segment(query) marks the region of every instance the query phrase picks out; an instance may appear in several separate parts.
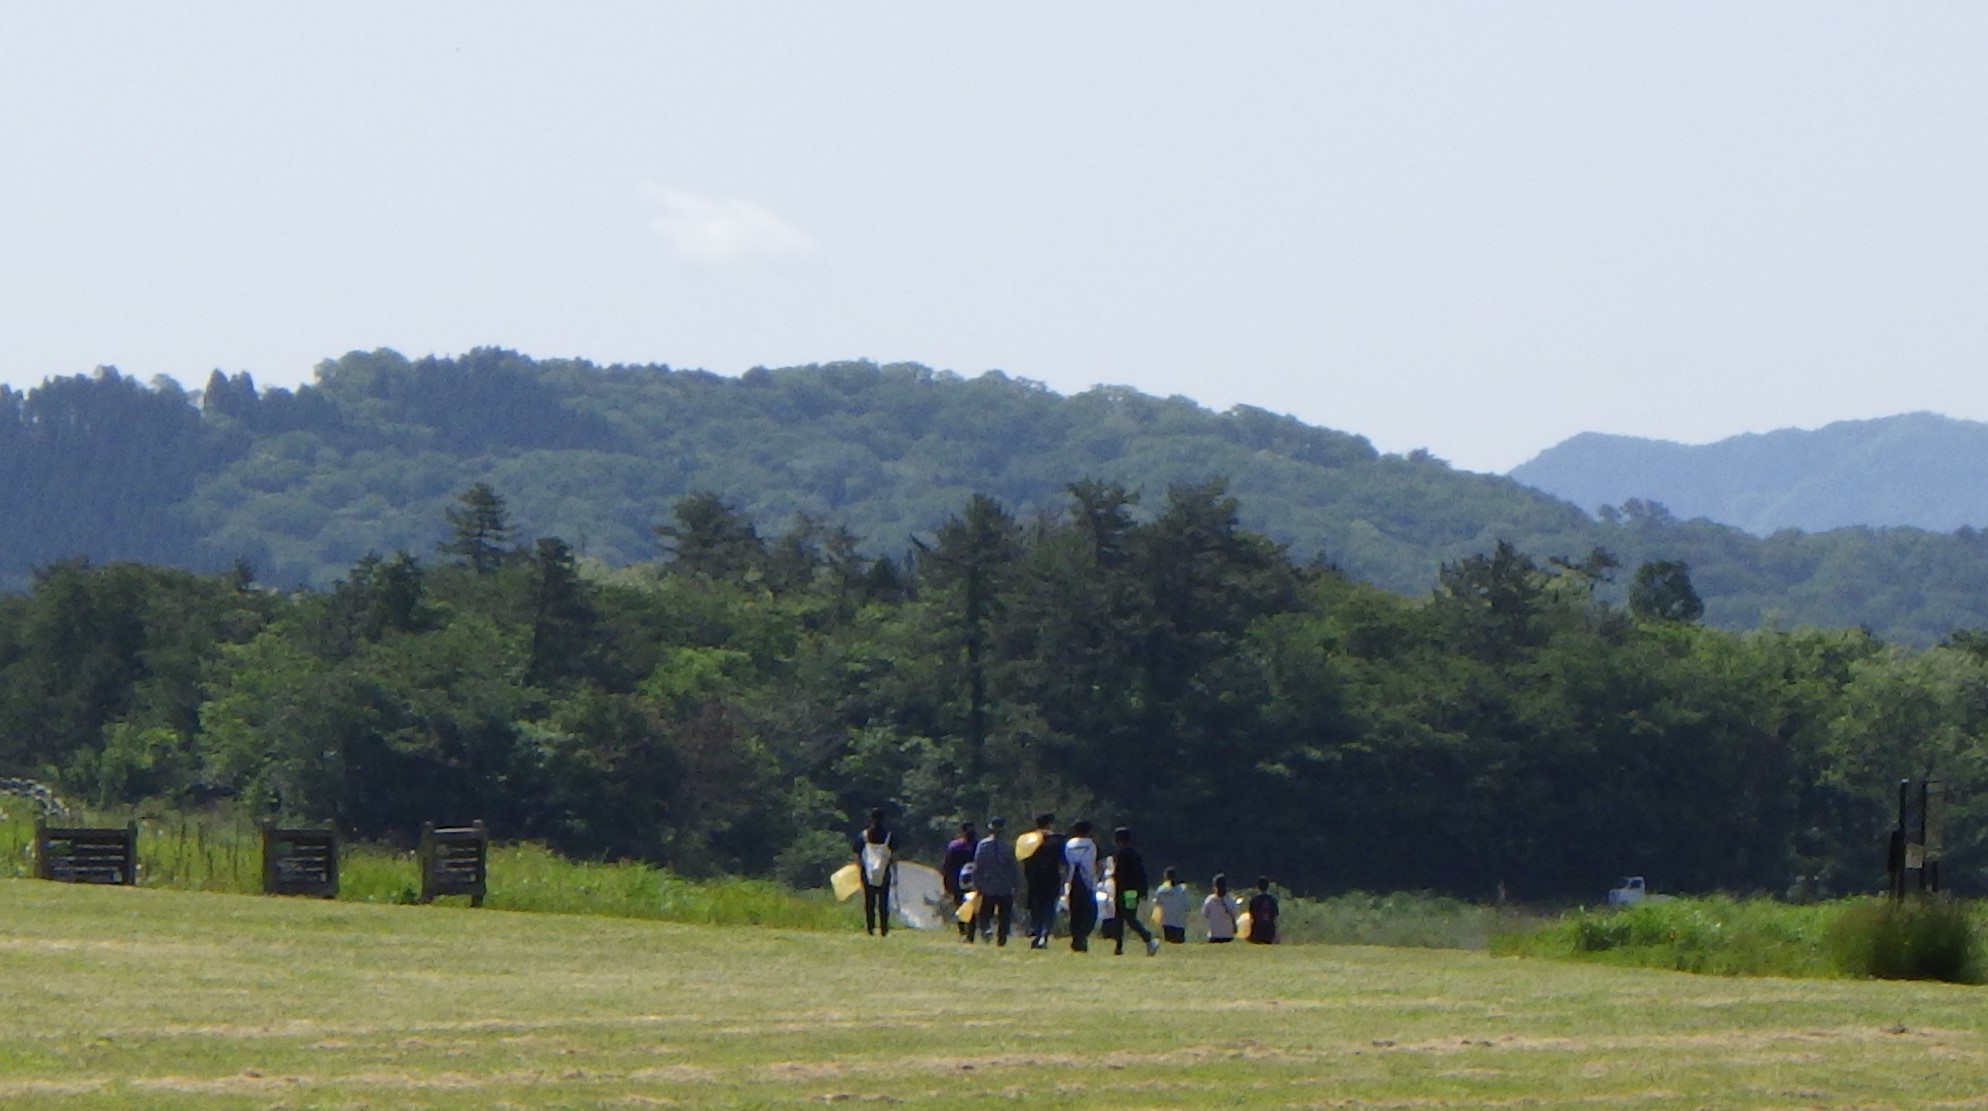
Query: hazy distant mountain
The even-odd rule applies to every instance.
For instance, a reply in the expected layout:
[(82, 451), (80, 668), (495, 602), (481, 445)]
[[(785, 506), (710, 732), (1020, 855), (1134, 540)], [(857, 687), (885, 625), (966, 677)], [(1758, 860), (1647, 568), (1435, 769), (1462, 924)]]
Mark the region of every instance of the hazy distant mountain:
[(1742, 435), (1702, 446), (1589, 432), (1570, 438), (1510, 472), (1512, 478), (1592, 510), (1636, 499), (1660, 503), (1680, 518), (1704, 517), (1764, 536), (1788, 527), (1813, 532), (1848, 526), (1909, 526), (1941, 531), (1988, 525), (1988, 424), (1921, 412), (1869, 420), (1837, 422), (1816, 430), (1791, 429)]

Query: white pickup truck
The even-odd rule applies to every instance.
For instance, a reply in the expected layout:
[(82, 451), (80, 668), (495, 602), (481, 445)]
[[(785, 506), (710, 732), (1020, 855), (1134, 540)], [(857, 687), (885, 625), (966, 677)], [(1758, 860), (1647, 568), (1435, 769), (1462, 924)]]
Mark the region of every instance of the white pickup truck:
[(1607, 897), (1609, 906), (1631, 906), (1644, 900), (1646, 893), (1645, 879), (1641, 876), (1625, 877), (1621, 886), (1609, 891)]

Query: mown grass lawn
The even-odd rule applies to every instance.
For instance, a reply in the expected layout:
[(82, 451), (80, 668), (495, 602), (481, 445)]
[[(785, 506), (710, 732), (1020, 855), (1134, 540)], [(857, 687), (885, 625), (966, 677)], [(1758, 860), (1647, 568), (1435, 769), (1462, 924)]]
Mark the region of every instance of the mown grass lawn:
[(961, 946), (941, 937), (691, 926), (638, 920), (58, 885), (0, 880), (0, 1107), (448, 1107), (741, 1106), (870, 1102), (956, 1107), (1008, 1102), (1030, 1107), (1461, 1106), (1698, 1108), (1911, 1107), (1965, 1104), (1988, 1097), (1988, 992), (1946, 985), (1705, 977), (1458, 952), (1305, 945), (1168, 947), (1158, 958)]

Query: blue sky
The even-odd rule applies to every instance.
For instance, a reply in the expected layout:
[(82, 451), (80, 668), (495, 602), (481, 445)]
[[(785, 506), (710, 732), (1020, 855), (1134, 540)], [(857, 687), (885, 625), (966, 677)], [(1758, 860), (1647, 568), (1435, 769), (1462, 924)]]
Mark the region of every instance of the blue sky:
[(969, 375), (996, 368), (1071, 393), (1099, 383), (1263, 407), (1482, 470), (1502, 470), (1586, 429), (1688, 440), (1923, 409), (1988, 420), (1988, 119), (1988, 7), (1941, 4), (1013, 4), (185, 4), (9, 5), (0, 24), (0, 379), (21, 386), (105, 364), (198, 385), (215, 367), (294, 385), (325, 357), (385, 345), (415, 356), (497, 344), (532, 354), (740, 370), (848, 358), (915, 361)]

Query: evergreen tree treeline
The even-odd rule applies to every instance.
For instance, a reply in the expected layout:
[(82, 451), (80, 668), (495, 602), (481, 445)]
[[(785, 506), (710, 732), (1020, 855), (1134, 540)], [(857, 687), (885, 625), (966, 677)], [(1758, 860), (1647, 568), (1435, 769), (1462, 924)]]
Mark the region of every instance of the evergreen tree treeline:
[(424, 820), (483, 817), (505, 836), (543, 838), (565, 851), (818, 882), (846, 856), (845, 834), (871, 805), (888, 805), (912, 849), (933, 853), (958, 818), (1042, 810), (1137, 826), (1149, 854), (1196, 874), (1269, 872), (1301, 890), (1412, 889), (1544, 899), (1592, 898), (1626, 872), (1670, 890), (1843, 892), (1877, 888), (1892, 787), (1902, 775), (1944, 777), (1952, 797), (1946, 874), (1958, 889), (1982, 888), (1988, 841), (1975, 821), (1988, 735), (1988, 635), (1965, 633), (1931, 649), (1902, 648), (1860, 631), (1721, 631), (1692, 621), (1695, 569), (1678, 560), (1638, 565), (1631, 605), (1609, 599), (1621, 562), (1606, 551), (1543, 560), (1510, 543), (1447, 563), (1427, 597), (1411, 600), (1290, 552), (1240, 523), (1241, 504), (1221, 480), (1178, 483), (1161, 495), (1091, 479), (1069, 485), (1059, 508), (1021, 517), (993, 495), (970, 495), (900, 558), (864, 553), (851, 533), (802, 515), (775, 534), (720, 494), (686, 493), (652, 527), (668, 556), (616, 569), (518, 525), (493, 484), (458, 489), (433, 556), (364, 554), (328, 590), (262, 590), (243, 567), (204, 575), (134, 562), (47, 564), (27, 592), (0, 599), (0, 773), (41, 776), (95, 805), (229, 800), (258, 814), (333, 821), (358, 835), (404, 839)]

